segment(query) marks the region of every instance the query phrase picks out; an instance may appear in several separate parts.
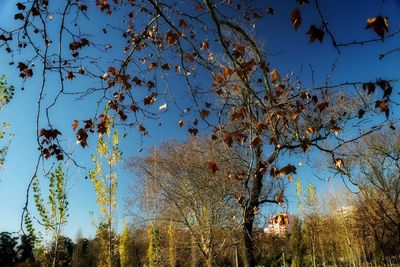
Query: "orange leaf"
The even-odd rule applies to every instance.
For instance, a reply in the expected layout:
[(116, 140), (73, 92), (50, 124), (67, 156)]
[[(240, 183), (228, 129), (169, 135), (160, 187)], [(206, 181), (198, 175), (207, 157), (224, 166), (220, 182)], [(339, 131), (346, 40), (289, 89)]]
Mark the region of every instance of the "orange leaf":
[(72, 125), (73, 130), (74, 132), (77, 128), (79, 124), (79, 121), (78, 120), (74, 120), (74, 121)]

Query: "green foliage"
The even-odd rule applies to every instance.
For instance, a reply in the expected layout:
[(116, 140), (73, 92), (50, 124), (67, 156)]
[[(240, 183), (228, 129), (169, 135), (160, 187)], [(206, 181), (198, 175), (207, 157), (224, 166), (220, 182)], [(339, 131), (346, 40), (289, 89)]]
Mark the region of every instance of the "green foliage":
[(65, 188), (66, 184), (66, 178), (63, 172), (60, 164), (50, 175), (49, 180), (48, 195), (48, 199), (46, 204), (42, 197), (41, 189), (39, 180), (38, 176), (34, 177), (33, 184), (33, 195), (36, 207), (39, 213), (42, 223), (46, 228), (46, 230), (54, 230), (61, 225), (66, 224), (68, 215), (67, 214), (68, 205), (67, 196)]
[(151, 224), (148, 229), (148, 252), (147, 250), (149, 265), (151, 267), (159, 266), (161, 259), (160, 237), (159, 231), (154, 224)]
[(116, 167), (118, 163), (122, 158), (122, 154), (118, 147), (119, 141), (119, 136), (117, 131), (111, 131), (112, 123), (111, 121), (110, 124), (103, 134), (99, 134), (97, 145), (97, 156), (92, 154), (92, 160), (95, 166), (93, 169), (89, 170), (89, 177), (93, 184), (97, 196), (96, 201), (99, 207), (100, 213), (100, 224), (98, 228), (100, 247), (100, 254), (103, 256), (98, 266), (109, 266), (115, 259), (115, 249), (117, 249), (115, 237), (113, 235), (116, 214), (117, 202), (116, 196), (117, 188), (117, 178)]
[(123, 230), (120, 236), (119, 244), (119, 248), (120, 262), (121, 267), (125, 267), (134, 266), (134, 241), (130, 231), (125, 222), (124, 223)]
[[(12, 99), (14, 95), (14, 90), (15, 90), (13, 86), (9, 86), (5, 75), (0, 76), (0, 110), (1, 112), (5, 105), (9, 104)], [(0, 167), (1, 169), (4, 165), (5, 158), (8, 151), (9, 145), (9, 141), (4, 144), (4, 145), (0, 147)], [(0, 141), (4, 139), (8, 130), (10, 126), (7, 122), (3, 122), (0, 127)], [(10, 134), (9, 135), (10, 138), (14, 135)]]

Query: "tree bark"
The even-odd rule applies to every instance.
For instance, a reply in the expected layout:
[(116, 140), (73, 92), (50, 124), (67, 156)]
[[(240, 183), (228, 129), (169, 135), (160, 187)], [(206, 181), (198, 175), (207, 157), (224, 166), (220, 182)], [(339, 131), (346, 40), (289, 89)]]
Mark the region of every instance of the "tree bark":
[(243, 263), (245, 267), (251, 267), (255, 266), (253, 247), (253, 243), (252, 234), (254, 218), (253, 210), (249, 208), (245, 210), (243, 227), (242, 231), (243, 245)]

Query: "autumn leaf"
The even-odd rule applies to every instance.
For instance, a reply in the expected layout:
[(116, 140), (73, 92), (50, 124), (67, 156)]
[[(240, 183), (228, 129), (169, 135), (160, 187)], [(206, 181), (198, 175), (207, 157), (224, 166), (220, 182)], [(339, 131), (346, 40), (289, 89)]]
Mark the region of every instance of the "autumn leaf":
[(296, 174), (296, 172), (297, 168), (293, 165), (289, 164), (288, 165), (284, 167), (279, 170), (279, 175), (282, 176), (290, 174)]
[(250, 144), (254, 147), (259, 146), (261, 143), (261, 136), (259, 135), (257, 135), (251, 142)]
[(200, 11), (204, 10), (204, 7), (201, 5), (196, 5), (195, 8), (196, 11)]
[(156, 101), (157, 93), (153, 92), (151, 95), (147, 96), (143, 99), (144, 103), (144, 105), (150, 105), (154, 103)]
[(281, 80), (281, 77), (277, 70), (272, 70), (270, 73), (271, 79), (273, 83), (275, 83)]
[(84, 129), (86, 129), (93, 133), (94, 131), (94, 124), (92, 119), (88, 119), (90, 120), (86, 120), (82, 121), (85, 123)]
[(359, 119), (361, 119), (365, 113), (365, 110), (363, 109), (359, 109), (358, 114)]
[(66, 78), (69, 80), (71, 80), (75, 78), (75, 76), (73, 72), (68, 72)]
[(142, 124), (138, 124), (138, 128), (139, 132), (140, 132), (144, 135), (147, 135), (148, 133), (146, 129)]
[(79, 124), (79, 121), (78, 120), (74, 120), (74, 121), (72, 125), (73, 130), (74, 132), (77, 128)]
[(384, 36), (388, 31), (388, 18), (386, 17), (379, 16), (375, 17), (372, 17), (367, 19), (367, 24), (366, 29), (372, 29), (382, 38), (384, 38)]
[(324, 102), (320, 103), (316, 105), (320, 112), (321, 112), (326, 109), (329, 105), (329, 102)]
[(188, 28), (187, 27), (187, 24), (185, 20), (184, 19), (180, 19), (179, 22), (179, 26), (183, 28), (184, 29)]
[(195, 136), (197, 135), (199, 131), (197, 130), (199, 129), (193, 128), (189, 128), (188, 131), (189, 133)]
[(266, 13), (272, 15), (276, 14), (275, 13), (274, 9), (272, 7), (268, 7), (267, 9), (266, 7)]
[(228, 146), (232, 146), (233, 142), (233, 139), (231, 134), (229, 133), (224, 133), (223, 136), (223, 140)]
[(25, 10), (26, 8), (26, 6), (25, 5), (21, 3), (17, 3), (16, 5), (18, 10)]
[(208, 162), (207, 166), (209, 170), (210, 170), (214, 173), (216, 173), (218, 170), (218, 165), (214, 162)]
[(283, 196), (284, 198), (283, 194), (284, 192), (285, 191), (281, 190), (276, 197), (276, 199), (275, 199), (278, 204), (282, 203), (283, 201)]
[(291, 22), (296, 31), (297, 31), (298, 28), (301, 24), (301, 14), (298, 8), (297, 8), (293, 10), (290, 17)]
[(184, 120), (180, 120), (178, 123), (181, 129), (184, 125)]
[(336, 159), (335, 160), (335, 166), (338, 168), (342, 168), (344, 165), (344, 163), (342, 159), (338, 158)]
[(311, 135), (316, 132), (315, 128), (314, 127), (310, 127), (306, 129), (305, 132), (306, 135)]
[(370, 82), (366, 83), (363, 84), (363, 88), (364, 92), (366, 90), (368, 91), (368, 95), (375, 92), (375, 84)]
[(209, 44), (207, 40), (200, 43), (200, 48), (201, 50), (205, 50), (209, 48)]
[(258, 215), (259, 213), (259, 208), (255, 206), (254, 208), (253, 206), (253, 213), (254, 215)]
[(244, 200), (244, 199), (240, 192), (237, 192), (236, 194), (236, 198), (239, 204), (242, 204)]
[(88, 135), (85, 129), (81, 128), (80, 128), (77, 133), (76, 135), (78, 143), (80, 143), (80, 144), (84, 149), (87, 145), (87, 141)]
[(229, 77), (230, 77), (233, 72), (233, 71), (232, 69), (228, 67), (224, 67), (223, 71), (223, 75), (226, 81)]
[(171, 65), (168, 63), (164, 64), (161, 66), (162, 71), (163, 70), (170, 70), (171, 69)]
[(377, 108), (379, 107), (379, 108), (383, 113), (384, 111), (387, 118), (389, 117), (389, 104), (387, 99), (383, 99), (385, 100), (377, 100), (375, 104), (376, 109)]
[(318, 29), (315, 25), (311, 25), (307, 33), (308, 34), (310, 35), (310, 41), (311, 43), (318, 39), (321, 42), (321, 44), (324, 36), (324, 31), (319, 28)]

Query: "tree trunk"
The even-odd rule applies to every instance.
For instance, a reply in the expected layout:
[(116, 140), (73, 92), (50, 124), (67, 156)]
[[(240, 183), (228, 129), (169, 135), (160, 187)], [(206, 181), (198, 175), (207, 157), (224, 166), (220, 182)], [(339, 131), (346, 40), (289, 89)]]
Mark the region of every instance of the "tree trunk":
[(253, 249), (253, 244), (252, 233), (254, 218), (253, 210), (249, 208), (250, 209), (246, 209), (244, 216), (244, 222), (242, 231), (243, 245), (243, 263), (245, 267), (251, 267), (255, 266), (254, 256)]

